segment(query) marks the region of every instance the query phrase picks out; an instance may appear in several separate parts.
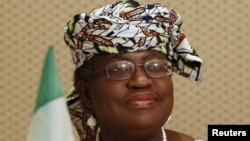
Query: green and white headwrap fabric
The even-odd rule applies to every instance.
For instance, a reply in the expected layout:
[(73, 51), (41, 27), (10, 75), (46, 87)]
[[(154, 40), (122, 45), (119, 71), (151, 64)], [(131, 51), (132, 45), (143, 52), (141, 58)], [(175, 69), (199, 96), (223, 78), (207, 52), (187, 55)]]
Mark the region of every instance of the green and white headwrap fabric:
[(66, 43), (70, 48), (73, 60), (77, 68), (81, 66), (84, 62), (92, 57), (96, 54), (101, 54), (124, 53), (142, 50), (154, 50), (163, 53), (172, 63), (174, 72), (180, 75), (196, 81), (201, 81), (202, 60), (189, 43), (183, 32), (180, 30), (182, 22), (180, 15), (178, 14), (171, 8), (158, 3), (156, 3), (141, 5), (138, 2), (131, 0), (126, 1), (118, 1), (96, 9), (89, 13), (84, 12), (76, 15), (69, 21), (67, 23), (64, 29), (65, 30), (64, 39)]

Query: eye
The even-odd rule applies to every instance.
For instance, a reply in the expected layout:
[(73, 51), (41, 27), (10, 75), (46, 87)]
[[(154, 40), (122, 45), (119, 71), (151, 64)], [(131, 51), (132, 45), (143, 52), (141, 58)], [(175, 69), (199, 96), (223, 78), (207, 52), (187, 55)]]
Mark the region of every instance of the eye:
[(159, 62), (150, 62), (145, 66), (147, 66), (147, 70), (152, 71), (161, 71), (166, 69), (166, 67), (163, 63)]
[(118, 63), (120, 64), (116, 64), (112, 66), (111, 70), (116, 72), (119, 71), (125, 71), (126, 69), (126, 64), (122, 64)]
[(117, 61), (119, 62), (114, 62), (107, 65), (107, 70), (110, 74), (114, 73), (118, 74), (119, 73), (123, 73), (130, 72), (131, 70), (131, 63), (126, 61)]
[(169, 72), (171, 70), (171, 66), (170, 63), (169, 63), (165, 60), (160, 60), (154, 59), (156, 60), (152, 60), (146, 63), (145, 66), (146, 70), (150, 72)]

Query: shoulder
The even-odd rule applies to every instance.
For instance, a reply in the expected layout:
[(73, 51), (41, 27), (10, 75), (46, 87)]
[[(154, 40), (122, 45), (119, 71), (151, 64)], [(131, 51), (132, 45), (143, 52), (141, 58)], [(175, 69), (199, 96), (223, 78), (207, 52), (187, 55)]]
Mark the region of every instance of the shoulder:
[(170, 130), (166, 129), (166, 133), (167, 135), (168, 141), (195, 141), (195, 140), (192, 136), (179, 132), (172, 130)]

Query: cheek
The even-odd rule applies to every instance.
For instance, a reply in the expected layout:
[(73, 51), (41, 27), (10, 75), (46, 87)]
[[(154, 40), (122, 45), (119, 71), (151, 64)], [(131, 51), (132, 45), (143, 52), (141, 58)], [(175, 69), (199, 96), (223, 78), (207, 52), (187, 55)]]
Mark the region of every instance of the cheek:
[(173, 101), (174, 94), (173, 85), (171, 84), (172, 85), (167, 85), (163, 88), (162, 92), (163, 94), (169, 102), (172, 101)]
[(163, 111), (169, 111), (171, 113), (174, 103), (173, 89), (169, 89), (165, 91), (167, 92), (165, 93), (164, 94), (163, 99), (163, 103), (162, 103), (165, 110)]
[(157, 92), (158, 92), (160, 96), (162, 101), (161, 103), (163, 106), (161, 107), (165, 108), (165, 110), (169, 111), (173, 108), (174, 100), (174, 95), (173, 84), (171, 79), (167, 79), (166, 81), (158, 82), (160, 81), (155, 82), (156, 86), (155, 88)]
[(101, 81), (96, 81), (93, 86), (95, 87), (90, 88), (90, 95), (92, 103), (92, 106), (96, 113), (97, 114), (102, 111), (108, 111), (113, 108), (114, 108), (115, 105), (119, 104), (122, 98), (122, 95), (120, 94), (121, 90), (120, 92), (121, 85), (113, 84), (108, 83), (108, 81), (105, 82), (105, 83)]
[(173, 86), (172, 79), (170, 78), (167, 78), (153, 82), (154, 84), (154, 89), (162, 95), (162, 96), (167, 97), (173, 97)]

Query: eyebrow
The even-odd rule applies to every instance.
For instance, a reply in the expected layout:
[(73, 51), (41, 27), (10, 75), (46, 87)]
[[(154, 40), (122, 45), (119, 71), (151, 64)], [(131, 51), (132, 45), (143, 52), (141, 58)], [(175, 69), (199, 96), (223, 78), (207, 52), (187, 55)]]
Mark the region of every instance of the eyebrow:
[[(130, 57), (126, 57), (125, 53), (126, 54), (125, 52), (124, 54), (122, 53), (120, 54), (111, 54), (113, 55), (109, 58), (128, 58)], [(152, 53), (147, 55), (141, 56), (144, 58), (150, 58), (161, 57), (156, 53)]]

